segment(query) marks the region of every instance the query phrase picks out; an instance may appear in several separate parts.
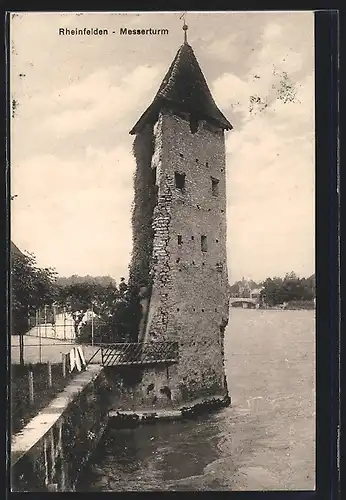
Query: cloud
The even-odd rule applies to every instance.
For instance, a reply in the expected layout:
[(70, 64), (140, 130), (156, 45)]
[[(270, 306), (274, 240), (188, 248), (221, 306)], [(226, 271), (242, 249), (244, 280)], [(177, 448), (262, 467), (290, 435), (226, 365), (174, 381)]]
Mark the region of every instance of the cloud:
[(225, 73), (215, 80), (212, 85), (212, 93), (220, 108), (225, 109), (234, 107), (237, 111), (245, 113), (247, 110), (249, 99), (253, 89), (252, 82), (244, 80), (233, 74), (229, 73)]
[[(12, 133), (12, 191), (19, 195), (13, 202), (12, 234), (20, 247), (34, 252), (43, 265), (55, 265), (62, 274), (125, 274), (131, 250), (130, 206), (132, 199), (132, 175), (134, 168), (128, 131), (150, 102), (176, 50), (175, 22), (171, 15), (122, 16), (99, 14), (69, 15), (25, 14), (15, 27), (16, 57), (12, 59), (13, 91), (19, 105)], [(231, 277), (282, 274), (292, 269), (300, 273), (312, 274), (314, 230), (314, 150), (313, 13), (238, 13), (227, 15), (193, 14), (189, 38), (196, 40), (196, 51), (218, 104), (234, 125), (234, 130), (228, 134), (227, 147), (229, 261)], [(164, 20), (172, 35), (164, 43), (156, 39), (92, 38), (62, 38), (57, 35), (58, 26), (82, 27), (87, 24), (117, 29), (125, 24), (149, 22), (161, 27)], [(296, 102), (284, 102), (278, 98), (277, 88), (284, 71), (297, 92)], [(250, 96), (259, 96), (261, 101), (251, 107)], [(19, 73), (26, 73), (26, 78), (18, 78)]]
[[(212, 87), (212, 92), (219, 106), (224, 109), (230, 109), (234, 113), (242, 114), (242, 119), (249, 119), (249, 116), (261, 111), (269, 106), (274, 112), (284, 104), (288, 103), (284, 110), (289, 113), (293, 108), (295, 116), (299, 112), (299, 108), (295, 108), (288, 106), (290, 101), (298, 103), (304, 101), (304, 106), (310, 106), (310, 113), (306, 113), (306, 109), (302, 108), (304, 116), (313, 116), (313, 100), (314, 88), (310, 85), (314, 75), (309, 75), (301, 81), (293, 81), (291, 77), (285, 72), (280, 72), (272, 68), (267, 68), (266, 73), (264, 69), (242, 79), (235, 75), (230, 73), (225, 73), (214, 81)], [(306, 88), (310, 93), (310, 99), (306, 92)]]
[(259, 268), (264, 277), (287, 272), (292, 269), (303, 275), (312, 274), (314, 269), (314, 161), (313, 76), (309, 75), (299, 84), (298, 101), (285, 103), (277, 98), (266, 109), (254, 116), (248, 116), (243, 122), (240, 128), (231, 132), (226, 141), (227, 157), (228, 215), (228, 235), (231, 279), (237, 279), (249, 274), (256, 277)]
[[(256, 41), (252, 40), (252, 51), (246, 45), (241, 53), (243, 58), (240, 65), (233, 65), (234, 71), (228, 71), (221, 75), (213, 82), (212, 91), (221, 107), (231, 109), (235, 114), (246, 115), (251, 108), (249, 100), (250, 96), (257, 96), (261, 98), (260, 109), (266, 103), (270, 103), (277, 98), (278, 90), (289, 82), (294, 92), (296, 82), (304, 78), (313, 71), (314, 61), (313, 40), (310, 34), (313, 29), (313, 16), (291, 16), (287, 15), (278, 23), (271, 20), (261, 27), (261, 16), (259, 16), (259, 27), (256, 28), (261, 34)], [(248, 33), (243, 30), (215, 41), (209, 49), (209, 53), (222, 55), (232, 61), (234, 47), (239, 47), (240, 38), (243, 46), (247, 40)], [(297, 31), (297, 26), (301, 27), (301, 30)]]
[(233, 63), (237, 62), (241, 56), (241, 52), (239, 50), (239, 43), (241, 42), (239, 34), (232, 34), (228, 36), (221, 38), (213, 39), (212, 43), (208, 43), (205, 48), (205, 53), (210, 56), (214, 58), (222, 59)]
[(272, 43), (276, 41), (276, 40), (280, 40), (282, 33), (283, 29), (281, 25), (273, 22), (269, 22), (265, 27), (263, 33), (263, 40), (264, 40), (268, 43)]
[[(130, 73), (120, 77), (121, 67), (115, 67), (107, 69), (100, 69), (84, 79), (54, 92), (52, 96), (48, 96), (44, 99), (56, 103), (59, 109), (47, 117), (41, 124), (41, 128), (63, 137), (72, 134), (80, 134), (92, 129), (102, 122), (116, 119), (118, 122), (136, 108), (141, 101), (146, 98), (155, 85), (160, 71), (158, 67), (136, 66)], [(41, 100), (41, 107), (44, 107), (44, 101)]]
[(126, 274), (132, 242), (130, 219), (133, 191), (132, 178), (134, 170), (134, 161), (130, 151), (122, 147), (118, 147), (109, 152), (87, 148), (84, 158), (74, 161), (62, 160), (52, 155), (35, 156), (12, 170), (12, 191), (19, 195), (12, 207), (12, 232), (19, 247), (34, 252), (42, 265), (54, 265), (61, 274), (108, 273), (110, 268), (114, 269), (114, 276)]
[[(228, 250), (231, 281), (249, 275), (258, 279), (258, 269), (262, 274), (261, 278), (281, 274), (293, 269), (302, 276), (312, 274), (314, 269), (314, 84), (312, 39), (310, 50), (294, 51), (296, 41), (292, 36), (292, 23), (269, 23), (263, 29), (260, 48), (249, 56), (247, 72), (241, 76), (228, 72), (221, 75), (213, 82), (212, 90), (216, 100), (224, 110), (235, 116), (237, 126), (229, 135), (226, 142), (227, 157), (228, 215)], [(251, 103), (250, 96), (259, 96), (259, 103)]]

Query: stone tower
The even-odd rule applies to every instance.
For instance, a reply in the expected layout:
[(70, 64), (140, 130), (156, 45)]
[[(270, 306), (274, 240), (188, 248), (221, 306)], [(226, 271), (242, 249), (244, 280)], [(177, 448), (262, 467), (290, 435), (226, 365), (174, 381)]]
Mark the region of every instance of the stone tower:
[[(134, 151), (137, 162), (133, 227), (134, 248), (131, 267), (132, 277), (141, 285), (143, 313), (139, 336), (139, 341), (176, 340), (179, 346), (179, 363), (170, 367), (165, 375), (172, 405), (192, 403), (200, 399), (207, 400), (218, 398), (229, 401), (225, 375), (223, 337), (229, 314), (228, 281), (226, 245), (226, 191), (225, 132), (233, 127), (215, 104), (192, 48), (184, 38), (185, 42), (179, 49), (153, 101), (129, 133), (135, 134)], [(151, 375), (146, 374), (143, 379), (149, 384)]]

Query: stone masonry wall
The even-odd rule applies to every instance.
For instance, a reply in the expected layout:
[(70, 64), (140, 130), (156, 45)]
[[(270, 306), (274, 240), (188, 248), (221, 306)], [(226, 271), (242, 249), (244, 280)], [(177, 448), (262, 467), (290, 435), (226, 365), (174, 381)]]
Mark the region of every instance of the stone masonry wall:
[[(154, 235), (151, 274), (153, 282), (145, 340), (178, 340), (180, 360), (170, 379), (170, 389), (177, 399), (187, 401), (207, 395), (224, 394), (227, 390), (225, 383), (223, 360), (223, 332), (228, 320), (228, 288), (226, 245), (226, 176), (224, 135), (222, 130), (212, 128), (208, 123), (200, 122), (196, 134), (191, 134), (189, 122), (168, 112), (163, 112), (154, 128), (155, 148), (152, 160), (152, 168), (156, 168), (156, 182), (158, 186), (158, 196), (153, 218)], [(185, 187), (183, 192), (175, 187), (175, 171), (185, 175)], [(201, 235), (207, 238), (207, 251), (201, 250)], [(212, 193), (212, 179), (218, 180), (217, 195)], [(143, 384), (149, 382), (144, 375)]]
[[(99, 441), (107, 425), (110, 400), (109, 395), (110, 388), (104, 375), (102, 368), (95, 365), (89, 365), (89, 370), (78, 375), (70, 385), (45, 409), (36, 417), (13, 440), (11, 454), (11, 479), (12, 491), (25, 492), (73, 491), (83, 468)], [(32, 442), (32, 446), (27, 445)]]

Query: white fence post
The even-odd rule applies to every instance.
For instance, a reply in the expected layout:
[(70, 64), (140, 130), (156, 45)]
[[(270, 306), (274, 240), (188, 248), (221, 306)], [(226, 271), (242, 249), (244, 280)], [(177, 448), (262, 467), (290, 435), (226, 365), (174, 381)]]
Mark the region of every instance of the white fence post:
[(92, 342), (92, 346), (94, 346), (94, 321), (93, 308), (93, 304), (91, 304), (91, 330)]
[(53, 320), (52, 318), (53, 334), (54, 338), (56, 338), (56, 305), (53, 305)]
[(47, 307), (45, 304), (44, 309), (44, 327), (45, 335), (43, 336), (47, 337)]
[(51, 388), (52, 386), (52, 370), (51, 363), (49, 360), (47, 365), (48, 371), (48, 387)]
[(29, 404), (32, 406), (34, 403), (34, 384), (33, 373), (31, 369), (29, 369), (28, 379), (29, 381)]
[(35, 326), (36, 332), (38, 335), (39, 331), (39, 316), (38, 311), (36, 308), (35, 317)]
[(66, 376), (66, 355), (65, 353), (61, 353), (62, 357), (62, 372), (64, 379)]
[(41, 311), (39, 307), (38, 311), (39, 321), (39, 362), (42, 363), (42, 349), (41, 326)]
[(64, 307), (63, 310), (63, 332), (64, 330), (63, 337), (65, 341), (66, 339), (66, 307)]

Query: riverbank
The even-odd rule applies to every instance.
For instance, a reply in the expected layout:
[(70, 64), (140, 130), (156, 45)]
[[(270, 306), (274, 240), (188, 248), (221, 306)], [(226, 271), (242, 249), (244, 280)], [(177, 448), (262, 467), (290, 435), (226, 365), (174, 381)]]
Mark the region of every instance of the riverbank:
[(75, 374), (69, 373), (66, 369), (63, 373), (62, 363), (58, 364), (39, 363), (32, 365), (11, 365), (11, 431), (13, 435), (24, 427), (34, 417), (50, 403), (59, 392), (68, 386)]
[(90, 365), (87, 370), (76, 375), (71, 383), (46, 407), (36, 416), (19, 432), (12, 437), (11, 450), (11, 479), (12, 491), (22, 492), (73, 491), (80, 474), (102, 436), (108, 422), (108, 410), (107, 385), (100, 365)]

